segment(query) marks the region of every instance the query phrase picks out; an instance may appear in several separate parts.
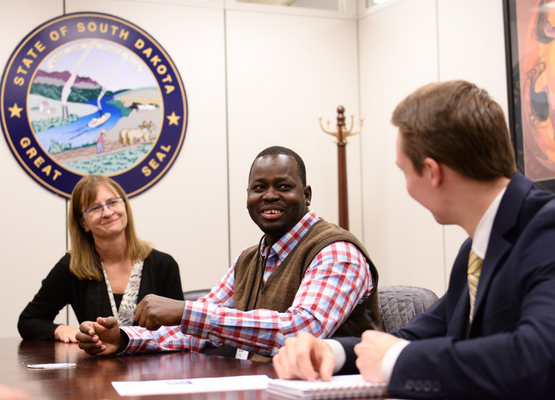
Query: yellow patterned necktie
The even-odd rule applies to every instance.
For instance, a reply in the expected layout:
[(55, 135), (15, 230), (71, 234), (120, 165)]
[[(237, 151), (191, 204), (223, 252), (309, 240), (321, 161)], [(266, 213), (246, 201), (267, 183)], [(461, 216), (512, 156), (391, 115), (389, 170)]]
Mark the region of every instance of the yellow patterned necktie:
[(467, 273), (467, 278), (469, 290), (470, 307), (470, 311), (469, 322), (471, 323), (473, 318), (477, 289), (479, 281), (481, 271), (482, 267), (482, 259), (477, 256), (471, 249), (470, 251)]

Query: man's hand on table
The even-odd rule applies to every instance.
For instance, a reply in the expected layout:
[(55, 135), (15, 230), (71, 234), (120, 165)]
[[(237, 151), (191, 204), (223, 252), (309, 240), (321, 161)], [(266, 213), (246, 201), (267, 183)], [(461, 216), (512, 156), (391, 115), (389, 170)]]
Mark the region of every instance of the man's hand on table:
[(124, 347), (124, 343), (118, 322), (115, 317), (109, 317), (105, 318), (99, 317), (96, 322), (90, 321), (83, 322), (80, 326), (80, 331), (76, 334), (76, 338), (79, 342), (79, 347), (87, 353), (91, 355), (100, 356), (106, 356), (116, 354), (122, 351)]
[(273, 359), (273, 363), (277, 373), (281, 379), (300, 379), (313, 381), (319, 378), (328, 382), (333, 374), (335, 363), (335, 358), (329, 345), (324, 341), (316, 339), (314, 336), (306, 332), (300, 332), (298, 336), (293, 338), (287, 338), (284, 345)]

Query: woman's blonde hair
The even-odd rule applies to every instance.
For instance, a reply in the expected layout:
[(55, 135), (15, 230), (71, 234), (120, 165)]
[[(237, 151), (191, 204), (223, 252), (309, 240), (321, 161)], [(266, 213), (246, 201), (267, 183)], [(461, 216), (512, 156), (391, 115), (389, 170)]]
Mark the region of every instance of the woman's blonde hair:
[(138, 238), (135, 231), (133, 215), (127, 196), (121, 186), (113, 180), (103, 175), (86, 175), (78, 182), (72, 193), (69, 212), (69, 230), (71, 242), (71, 250), (70, 271), (80, 280), (87, 279), (101, 281), (103, 276), (100, 258), (96, 251), (92, 232), (86, 232), (80, 223), (83, 216), (83, 210), (92, 205), (98, 193), (100, 186), (105, 186), (115, 194), (123, 197), (127, 215), (127, 224), (125, 232), (129, 253), (131, 260), (144, 260), (152, 250), (152, 246)]

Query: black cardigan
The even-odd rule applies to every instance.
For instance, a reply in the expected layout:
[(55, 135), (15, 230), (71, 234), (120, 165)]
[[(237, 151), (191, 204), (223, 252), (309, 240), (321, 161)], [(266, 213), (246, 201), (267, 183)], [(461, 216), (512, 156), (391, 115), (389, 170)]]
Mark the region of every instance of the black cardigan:
[[(113, 315), (104, 278), (100, 281), (88, 280), (80, 280), (69, 271), (70, 254), (66, 254), (58, 262), (43, 281), (40, 290), (22, 312), (18, 322), (18, 330), (23, 339), (34, 340), (54, 340), (54, 331), (58, 325), (52, 322), (62, 308), (67, 304), (71, 305), (79, 322), (96, 320), (97, 317), (105, 317)], [(179, 300), (183, 300), (183, 294), (178, 264), (171, 256), (153, 249), (144, 262), (138, 297), (138, 302), (148, 294), (154, 294)]]

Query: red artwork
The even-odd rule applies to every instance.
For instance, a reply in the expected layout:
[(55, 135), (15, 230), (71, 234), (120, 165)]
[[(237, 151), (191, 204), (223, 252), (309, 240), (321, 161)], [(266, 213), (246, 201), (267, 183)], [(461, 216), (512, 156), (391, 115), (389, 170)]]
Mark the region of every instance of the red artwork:
[(525, 1), (516, 1), (516, 12), (518, 51), (519, 58), (518, 62), (520, 93), (520, 117), (522, 133), (522, 154), (525, 174), (530, 179), (536, 182), (547, 181), (555, 179), (555, 8), (555, 0), (527, 0)]

